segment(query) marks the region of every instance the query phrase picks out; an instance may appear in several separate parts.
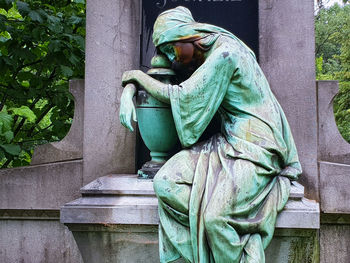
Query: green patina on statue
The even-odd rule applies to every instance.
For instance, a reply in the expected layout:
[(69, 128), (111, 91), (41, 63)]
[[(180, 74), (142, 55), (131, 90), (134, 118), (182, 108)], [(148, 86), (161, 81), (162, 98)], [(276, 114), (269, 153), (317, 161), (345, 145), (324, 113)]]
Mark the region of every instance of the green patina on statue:
[[(272, 239), (274, 231), (277, 213), (282, 210), (288, 199), (290, 188), (290, 180), (296, 180), (301, 173), (301, 168), (290, 129), (285, 116), (256, 60), (254, 53), (242, 42), (230, 32), (212, 25), (195, 22), (189, 10), (183, 7), (178, 7), (159, 14), (154, 26), (153, 41), (158, 50), (167, 56), (181, 72), (190, 72), (189, 77), (178, 85), (165, 84), (138, 70), (124, 72), (123, 86), (129, 83), (136, 83), (142, 86), (155, 98), (165, 103), (170, 104), (178, 136), (184, 149), (166, 162), (154, 178), (154, 188), (159, 201), (160, 231), (160, 262), (171, 262), (182, 256), (187, 262), (215, 262), (219, 263), (238, 262), (265, 262), (264, 250)], [(122, 124), (131, 129), (131, 118), (136, 114), (131, 100), (135, 93), (135, 85), (126, 85), (121, 100), (120, 117)], [(197, 142), (215, 114), (221, 119), (221, 132), (202, 142)]]

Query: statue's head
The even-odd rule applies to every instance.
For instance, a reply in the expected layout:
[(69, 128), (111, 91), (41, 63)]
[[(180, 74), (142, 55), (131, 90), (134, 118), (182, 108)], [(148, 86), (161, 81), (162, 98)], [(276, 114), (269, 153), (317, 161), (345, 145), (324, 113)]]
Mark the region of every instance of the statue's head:
[(185, 64), (191, 62), (195, 58), (197, 66), (200, 61), (204, 53), (210, 49), (220, 35), (228, 36), (237, 40), (250, 51), (253, 56), (255, 56), (253, 52), (242, 42), (231, 33), (223, 28), (217, 26), (204, 23), (199, 23), (194, 20), (189, 9), (181, 6), (176, 7), (176, 8), (165, 11), (158, 16), (154, 24), (153, 39), (154, 44), (160, 52), (164, 53), (168, 57), (170, 61)]
[(193, 38), (196, 34), (191, 29), (191, 25), (193, 25), (197, 22), (195, 22), (189, 9), (181, 6), (171, 9), (170, 9), (160, 14), (157, 18), (154, 25), (153, 32), (153, 41), (156, 47), (166, 43), (178, 41), (183, 41), (187, 39)]
[(159, 15), (154, 24), (153, 41), (158, 51), (166, 55), (173, 64), (175, 69), (184, 68), (188, 71), (193, 71), (204, 61), (204, 54), (210, 47), (214, 41), (213, 37), (207, 37), (214, 33), (207, 29), (214, 26), (195, 22), (189, 9), (179, 6), (179, 7), (165, 11)]

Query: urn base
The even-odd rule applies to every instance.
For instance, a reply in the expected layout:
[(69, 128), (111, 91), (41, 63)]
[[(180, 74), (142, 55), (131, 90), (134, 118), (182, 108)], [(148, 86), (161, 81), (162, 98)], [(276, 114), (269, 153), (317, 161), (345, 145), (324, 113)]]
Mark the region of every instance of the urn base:
[(141, 169), (138, 170), (137, 175), (138, 173), (138, 178), (143, 179), (153, 179), (156, 174), (159, 170), (164, 164), (166, 162), (157, 162), (149, 161), (144, 164)]

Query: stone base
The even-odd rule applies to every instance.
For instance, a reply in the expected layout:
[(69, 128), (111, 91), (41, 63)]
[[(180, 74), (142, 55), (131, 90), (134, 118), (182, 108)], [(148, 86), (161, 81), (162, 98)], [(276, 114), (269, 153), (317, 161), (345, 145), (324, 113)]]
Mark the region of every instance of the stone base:
[[(68, 224), (69, 229), (72, 231), (81, 253), (83, 257), (84, 263), (110, 263), (114, 262), (123, 263), (159, 263), (158, 248), (158, 226), (126, 225), (94, 225)], [(318, 230), (292, 229), (277, 229), (271, 243), (265, 252), (267, 263), (318, 263)], [(182, 259), (176, 261), (176, 263), (185, 263)]]
[[(117, 262), (159, 262), (158, 253), (158, 202), (153, 190), (153, 184), (152, 180), (137, 179), (137, 175), (110, 175), (99, 178), (81, 189), (82, 197), (65, 205), (61, 210), (61, 222), (67, 225), (72, 232), (80, 250), (85, 263), (96, 262), (102, 263)], [(319, 207), (317, 203), (304, 198), (304, 187), (293, 181), (289, 201), (277, 218), (275, 236), (266, 252), (266, 262), (275, 263), (291, 262), (295, 263), (318, 262), (318, 249)]]

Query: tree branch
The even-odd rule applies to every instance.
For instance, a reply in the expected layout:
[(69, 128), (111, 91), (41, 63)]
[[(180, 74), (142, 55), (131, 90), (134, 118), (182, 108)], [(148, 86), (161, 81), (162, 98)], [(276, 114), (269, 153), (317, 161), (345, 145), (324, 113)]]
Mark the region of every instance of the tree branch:
[(1, 112), (5, 104), (6, 100), (8, 96), (7, 93), (5, 93), (1, 101), (0, 108), (0, 110)]
[[(16, 128), (14, 132), (14, 138), (13, 137), (12, 142), (16, 136), (20, 130), (23, 126), (26, 120), (26, 118), (22, 117), (22, 120), (21, 121)], [(40, 99), (36, 98), (29, 107), (31, 109), (33, 109), (35, 105), (39, 100)]]
[(24, 69), (23, 68), (37, 64), (43, 61), (44, 60), (40, 59), (36, 61), (30, 63), (24, 64), (20, 67), (20, 69)]
[(51, 124), (46, 127), (45, 128), (40, 130), (40, 131), (37, 132), (32, 135), (33, 137), (42, 132), (53, 126), (52, 122)]
[(35, 128), (41, 121), (46, 115), (53, 107), (54, 106), (48, 105), (40, 115), (33, 125), (30, 129), (27, 134), (27, 137), (31, 137), (33, 132)]

